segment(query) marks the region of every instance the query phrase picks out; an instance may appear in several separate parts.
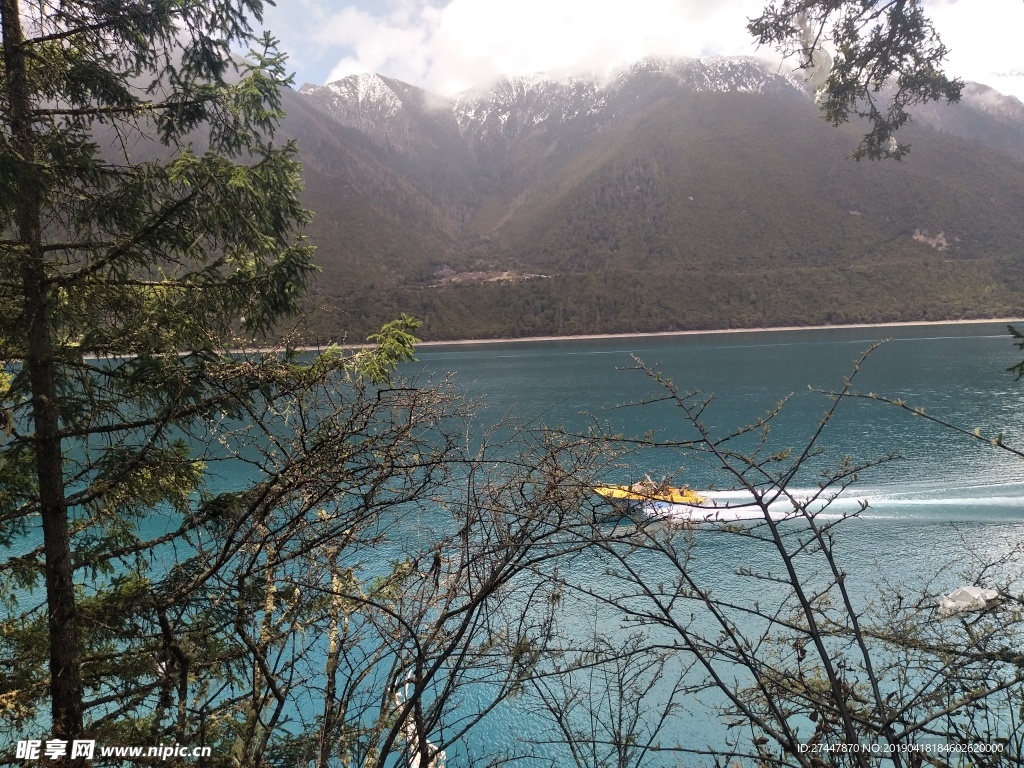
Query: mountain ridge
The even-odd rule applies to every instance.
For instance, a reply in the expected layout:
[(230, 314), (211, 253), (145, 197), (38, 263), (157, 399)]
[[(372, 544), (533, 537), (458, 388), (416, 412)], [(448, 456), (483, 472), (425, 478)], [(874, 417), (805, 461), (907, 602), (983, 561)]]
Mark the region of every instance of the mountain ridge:
[[(770, 71), (752, 59), (644, 60), (600, 83), (595, 79), (508, 78), (494, 87), (445, 99), (388, 77), (357, 76), (288, 93), (285, 132), (299, 139), (306, 168), (307, 202), (318, 214), (309, 234), (320, 249), (323, 273), (315, 285), (303, 331), (318, 338), (361, 337), (402, 310), (425, 318), (424, 337), (432, 339), (900, 320), (1019, 314), (1023, 306), (1020, 275), (1024, 239), (1013, 224), (1024, 196), (1024, 141), (1018, 154), (1013, 142), (1024, 135), (1024, 105), (978, 86), (967, 89), (964, 99), (987, 107), (931, 105), (905, 130), (915, 149), (904, 163), (882, 165), (844, 161), (856, 143), (856, 125), (834, 129), (824, 124), (799, 79)], [(665, 285), (695, 285), (703, 303), (665, 294)], [(773, 294), (783, 287), (803, 297), (798, 311)]]

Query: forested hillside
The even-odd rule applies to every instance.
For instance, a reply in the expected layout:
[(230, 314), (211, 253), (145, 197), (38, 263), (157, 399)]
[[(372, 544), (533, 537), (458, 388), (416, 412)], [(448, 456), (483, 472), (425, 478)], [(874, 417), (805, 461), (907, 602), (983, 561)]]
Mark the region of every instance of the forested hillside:
[[(787, 81), (742, 62), (712, 72), (652, 67), (625, 74), (613, 87), (543, 81), (508, 83), (471, 101), (446, 102), (392, 80), (366, 79), (343, 88), (289, 94), (287, 129), (302, 145), (307, 205), (318, 213), (310, 231), (321, 267), (301, 330), (311, 340), (360, 338), (403, 311), (424, 319), (423, 338), (436, 339), (1012, 316), (1024, 312), (1024, 232), (1016, 223), (1024, 202), (1024, 164), (1008, 145), (984, 146), (985, 131), (1004, 138), (1014, 115), (993, 118), (967, 104), (944, 108), (941, 122), (925, 115), (905, 132), (913, 151), (899, 164), (848, 161), (859, 127), (832, 128), (821, 121), (811, 100)], [(944, 132), (959, 107), (959, 132), (977, 131), (982, 140)]]

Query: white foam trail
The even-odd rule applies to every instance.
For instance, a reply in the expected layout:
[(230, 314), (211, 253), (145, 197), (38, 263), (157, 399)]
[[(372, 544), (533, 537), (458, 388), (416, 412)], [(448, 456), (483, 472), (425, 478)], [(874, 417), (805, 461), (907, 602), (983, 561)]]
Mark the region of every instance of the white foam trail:
[[(1018, 483), (966, 486), (921, 488), (907, 491), (891, 488), (851, 489), (849, 493), (834, 498), (813, 488), (792, 488), (784, 495), (769, 495), (768, 514), (772, 520), (779, 521), (799, 518), (803, 513), (801, 508), (824, 520), (840, 519), (856, 513), (863, 519), (919, 519), (933, 516), (920, 513), (934, 508), (939, 519), (947, 519), (951, 510), (962, 509), (962, 513), (953, 516), (967, 520), (974, 519), (972, 511), (979, 508), (990, 510), (1005, 509), (1013, 518), (1020, 510), (1024, 521), (1024, 485)], [(726, 522), (764, 520), (764, 513), (751, 492), (744, 490), (701, 491), (707, 502), (698, 506), (668, 504), (661, 502), (645, 505), (645, 512), (652, 517), (687, 522)]]
[[(765, 515), (761, 506), (756, 503), (754, 495), (750, 491), (740, 490), (736, 491), (714, 491), (702, 492), (706, 501), (700, 505), (691, 505), (656, 502), (644, 505), (645, 514), (656, 519), (669, 519), (682, 522), (727, 522), (763, 520)], [(802, 517), (803, 511), (793, 504), (793, 500), (802, 505), (807, 503), (807, 510), (817, 514), (826, 504), (827, 499), (812, 500), (815, 492), (809, 488), (790, 491), (789, 496), (781, 495), (767, 505), (768, 515), (774, 522)], [(855, 500), (850, 500), (850, 510), (857, 509), (861, 505)]]
[[(764, 519), (764, 512), (756, 506), (711, 507), (705, 506), (694, 506), (661, 502), (656, 502), (643, 507), (645, 514), (655, 520), (670, 520), (676, 522), (709, 523), (720, 522), (755, 521)], [(798, 514), (791, 509), (785, 513), (776, 513), (769, 509), (769, 514), (773, 520), (782, 520), (794, 517)]]

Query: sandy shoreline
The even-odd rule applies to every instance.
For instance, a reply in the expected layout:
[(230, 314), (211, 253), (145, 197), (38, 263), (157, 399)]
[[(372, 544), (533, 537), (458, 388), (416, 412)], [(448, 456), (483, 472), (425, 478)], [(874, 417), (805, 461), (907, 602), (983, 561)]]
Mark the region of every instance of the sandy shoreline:
[(1024, 324), (1024, 318), (992, 318), (986, 319), (876, 323), (799, 326), (785, 326), (753, 328), (673, 331), (636, 333), (576, 335), (570, 336), (541, 336), (508, 338), (422, 341), (416, 347), (439, 346), (460, 346), (528, 342), (604, 340), (723, 334), (741, 334), (782, 331), (875, 328), (920, 327), (998, 323), (1007, 324)]
[[(1024, 318), (992, 318), (984, 319), (929, 321), (798, 326), (784, 326), (749, 328), (697, 330), (556, 336), (543, 336), (450, 340), (420, 341), (415, 345), (417, 349), (425, 347), (462, 346), (532, 342), (574, 341), (630, 339), (726, 334), (747, 334), (778, 331), (864, 329), (911, 327), (937, 327), (955, 325), (991, 324), (995, 323), (1024, 325)], [(285, 347), (248, 347), (234, 349), (233, 352), (268, 353), (285, 352)], [(341, 342), (336, 344), (340, 348), (353, 350), (373, 348), (370, 343)], [(288, 349), (303, 352), (316, 352), (325, 350), (329, 345), (317, 346), (295, 346)]]

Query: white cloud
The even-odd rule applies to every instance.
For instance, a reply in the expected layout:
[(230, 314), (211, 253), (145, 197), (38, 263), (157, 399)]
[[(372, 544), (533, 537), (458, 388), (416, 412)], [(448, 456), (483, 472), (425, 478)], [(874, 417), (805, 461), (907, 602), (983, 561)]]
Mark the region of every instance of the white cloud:
[[(268, 26), (283, 38), (283, 47), (290, 52), (300, 81), (329, 82), (351, 73), (378, 72), (448, 95), (503, 75), (576, 71), (603, 73), (647, 55), (773, 55), (771, 50), (758, 51), (746, 28), (747, 18), (760, 14), (768, 0), (496, 0), (346, 0), (341, 8), (329, 0), (286, 0), (268, 11)], [(1005, 74), (1024, 70), (1016, 37), (1024, 26), (1023, 0), (923, 0), (951, 52), (947, 69), (950, 74), (986, 83), (1009, 93), (1024, 97), (1024, 77)]]
[(420, 82), (428, 69), (431, 53), (432, 20), (433, 8), (423, 8), (419, 19), (409, 19), (399, 15), (394, 18), (379, 18), (360, 10), (349, 8), (328, 18), (314, 33), (314, 39), (322, 45), (345, 48), (352, 51), (334, 65), (327, 78), (328, 83), (350, 74), (377, 72), (415, 83)]
[(452, 0), (442, 7), (422, 1), (405, 3), (376, 14), (349, 8), (332, 15), (316, 32), (317, 42), (345, 48), (349, 52), (332, 67), (328, 81), (350, 74), (375, 71), (402, 79), (448, 95), (502, 75), (525, 74), (542, 71), (582, 71), (602, 73), (647, 55), (699, 56), (721, 54), (754, 54), (755, 48), (745, 28), (746, 18), (762, 10), (760, 0), (634, 0), (629, 4), (618, 0)]
[(946, 46), (950, 51), (945, 70), (951, 75), (987, 84), (1001, 91), (1024, 99), (1024, 58), (1021, 54), (1020, 35), (1024, 25), (1024, 3), (1019, 0), (987, 0), (983, 3), (964, 0), (939, 2), (933, 0), (925, 6)]

